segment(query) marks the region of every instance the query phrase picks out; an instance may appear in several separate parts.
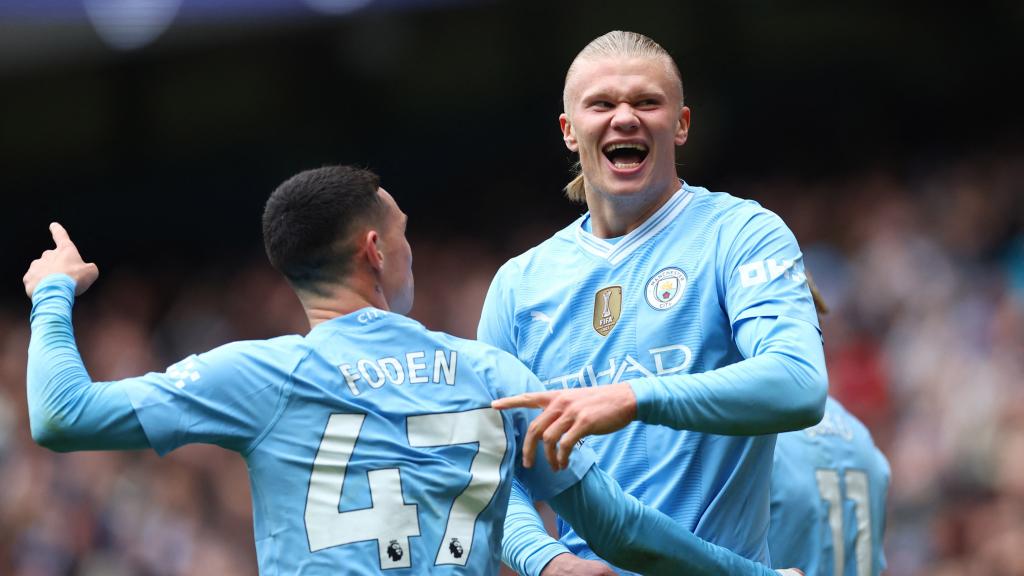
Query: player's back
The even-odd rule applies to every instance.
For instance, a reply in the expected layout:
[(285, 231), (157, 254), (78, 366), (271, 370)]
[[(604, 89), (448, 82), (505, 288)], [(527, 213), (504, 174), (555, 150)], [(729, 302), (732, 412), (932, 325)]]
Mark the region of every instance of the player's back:
[(373, 309), (365, 309), (317, 326), (305, 339), (281, 340), (288, 380), (273, 423), (246, 455), (252, 481), (256, 545), (262, 574), (375, 574), (385, 569), (390, 574), (486, 574), (498, 572), (501, 531), (514, 464), (517, 430), (525, 430), (524, 414), (502, 414), (489, 408), (492, 398), (527, 391), (529, 372), (505, 354), (487, 346), (428, 331), (411, 319)]
[(771, 521), (769, 532), (769, 545), (773, 566), (799, 566), (810, 576), (870, 576), (879, 574), (886, 568), (882, 546), (885, 520), (885, 502), (890, 476), (889, 466), (884, 456), (875, 446), (868, 430), (837, 401), (830, 397), (827, 402), (825, 415), (821, 423), (808, 429), (778, 435), (772, 478)]

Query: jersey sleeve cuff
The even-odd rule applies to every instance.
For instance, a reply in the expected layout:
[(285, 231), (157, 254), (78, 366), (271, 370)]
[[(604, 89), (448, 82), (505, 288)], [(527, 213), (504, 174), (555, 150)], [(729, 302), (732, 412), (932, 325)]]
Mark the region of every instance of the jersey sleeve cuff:
[(51, 318), (58, 317), (70, 323), (71, 311), (75, 297), (75, 281), (69, 276), (65, 274), (50, 274), (38, 283), (32, 295), (32, 310), (30, 316), (30, 324), (34, 324), (39, 318)]
[(629, 380), (629, 384), (632, 389), (637, 401), (637, 420), (647, 423), (657, 423), (652, 421), (656, 416), (656, 407), (660, 405), (658, 391), (659, 385), (654, 379), (648, 378), (638, 378)]
[(540, 576), (544, 568), (556, 557), (562, 554), (571, 553), (565, 545), (555, 539), (546, 543), (530, 556), (524, 566), (526, 576)]
[(37, 303), (41, 300), (48, 298), (48, 297), (61, 295), (70, 298), (73, 302), (76, 286), (76, 282), (69, 275), (60, 273), (46, 275), (37, 285), (33, 292), (32, 299), (33, 303)]

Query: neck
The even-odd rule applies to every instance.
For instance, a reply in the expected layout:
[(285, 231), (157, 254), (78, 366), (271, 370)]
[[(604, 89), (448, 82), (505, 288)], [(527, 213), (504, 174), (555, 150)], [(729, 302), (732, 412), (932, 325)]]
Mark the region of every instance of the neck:
[(373, 307), (383, 310), (390, 310), (387, 301), (382, 293), (375, 284), (364, 286), (360, 283), (350, 281), (343, 284), (326, 286), (322, 288), (322, 293), (315, 293), (300, 290), (298, 294), (311, 328), (315, 327), (319, 324), (366, 307)]
[(659, 188), (624, 196), (606, 194), (587, 185), (586, 190), (586, 198), (591, 219), (592, 233), (599, 238), (611, 238), (625, 235), (639, 227), (667, 202), (680, 187), (678, 179), (673, 182)]

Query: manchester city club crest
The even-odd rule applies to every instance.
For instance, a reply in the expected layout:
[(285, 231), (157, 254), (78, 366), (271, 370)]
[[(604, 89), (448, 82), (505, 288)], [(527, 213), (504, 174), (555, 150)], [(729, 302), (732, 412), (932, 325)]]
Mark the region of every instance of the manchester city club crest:
[(670, 267), (661, 270), (651, 277), (646, 286), (646, 300), (651, 307), (657, 310), (663, 310), (674, 306), (681, 298), (687, 284), (686, 274), (680, 268)]
[(593, 319), (593, 327), (601, 336), (607, 336), (617, 323), (621, 315), (622, 293), (622, 286), (611, 286), (599, 289), (595, 295), (595, 299)]

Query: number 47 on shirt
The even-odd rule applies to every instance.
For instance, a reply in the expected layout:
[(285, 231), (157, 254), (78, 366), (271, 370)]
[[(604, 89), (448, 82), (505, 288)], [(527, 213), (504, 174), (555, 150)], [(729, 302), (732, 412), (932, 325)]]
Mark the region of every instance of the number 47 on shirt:
[[(365, 418), (364, 414), (331, 414), (313, 464), (305, 510), (305, 525), (311, 551), (376, 539), (382, 569), (410, 567), (409, 537), (420, 535), (416, 504), (404, 502), (400, 468), (387, 468), (368, 471), (368, 480), (372, 507), (339, 513), (346, 472)], [(408, 444), (412, 447), (430, 447), (474, 443), (480, 446), (470, 465), (471, 480), (466, 489), (453, 500), (445, 532), (433, 565), (465, 565), (470, 554), (477, 517), (491, 500), (500, 483), (500, 468), (507, 444), (502, 418), (498, 412), (489, 407), (465, 412), (420, 415), (407, 417)]]

